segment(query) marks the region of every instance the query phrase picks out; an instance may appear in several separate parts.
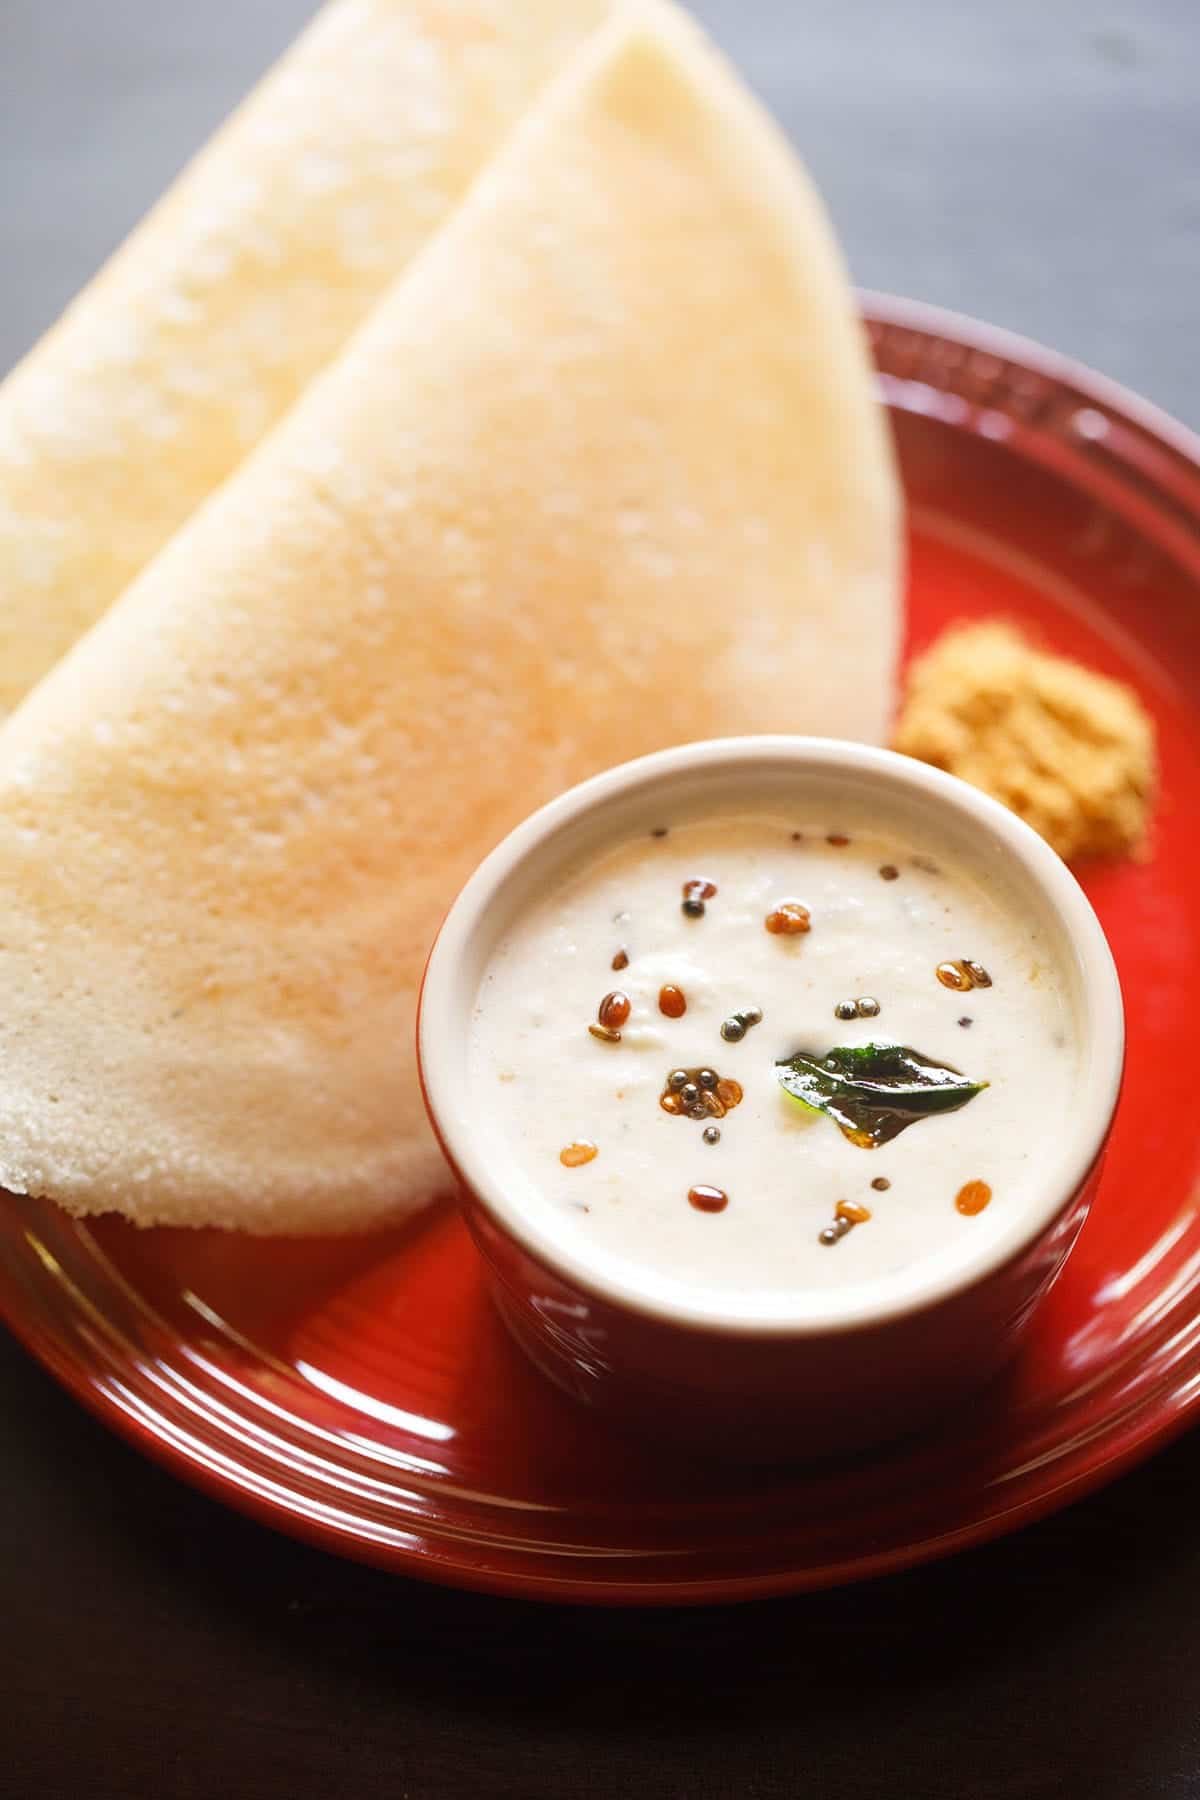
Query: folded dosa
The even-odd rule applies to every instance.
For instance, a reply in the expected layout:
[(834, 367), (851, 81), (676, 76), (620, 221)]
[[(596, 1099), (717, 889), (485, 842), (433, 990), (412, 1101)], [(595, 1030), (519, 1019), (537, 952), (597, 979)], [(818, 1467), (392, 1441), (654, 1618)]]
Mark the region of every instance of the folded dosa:
[(341, 346), (462, 194), (550, 71), (609, 9), (605, 0), (338, 0), (323, 13), (0, 389), (0, 716), (5, 714), (109, 604), (206, 495), (234, 468)]
[(0, 951), (0, 1182), (84, 1213), (116, 1208), (143, 1223), (203, 1223), (274, 1232), (354, 1228), (392, 1218), (446, 1181), (418, 1097), (413, 1050), (414, 989), (438, 917), (476, 860), (516, 819), (573, 780), (621, 758), (700, 735), (789, 728), (878, 738), (889, 710), (897, 617), (897, 490), (852, 298), (820, 204), (776, 131), (690, 24), (660, 9), (605, 25), (549, 89), (457, 211), (326, 374), (12, 717), (0, 738), (0, 874), (7, 901)]

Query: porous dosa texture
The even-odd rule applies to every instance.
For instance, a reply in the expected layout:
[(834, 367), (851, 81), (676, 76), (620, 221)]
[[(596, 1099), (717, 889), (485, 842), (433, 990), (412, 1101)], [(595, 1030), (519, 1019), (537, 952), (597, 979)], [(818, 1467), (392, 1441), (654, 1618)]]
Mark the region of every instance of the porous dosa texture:
[(0, 390), (0, 715), (8, 711), (107, 606), (212, 489), (236, 466), (343, 344), (424, 240), (438, 227), (547, 76), (608, 10), (606, 0), (341, 0), (327, 8)]
[(716, 54), (682, 20), (657, 10), (643, 21), (616, 19), (591, 40), (344, 354), (20, 709), (0, 737), (0, 874), (7, 899), (0, 953), (0, 1182), (84, 1213), (116, 1208), (141, 1222), (217, 1224), (270, 1233), (346, 1229), (393, 1219), (446, 1181), (423, 1114), (414, 1065), (414, 990), (438, 918), (480, 855), (537, 803), (613, 761), (700, 735), (794, 728), (878, 738), (889, 706), (897, 609), (897, 489), (852, 299), (821, 208), (786, 147)]

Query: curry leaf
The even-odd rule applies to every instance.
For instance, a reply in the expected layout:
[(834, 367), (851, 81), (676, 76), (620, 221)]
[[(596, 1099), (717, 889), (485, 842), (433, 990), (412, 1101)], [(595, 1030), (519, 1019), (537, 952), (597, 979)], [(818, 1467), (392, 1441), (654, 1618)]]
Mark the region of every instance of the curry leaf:
[(776, 1062), (776, 1073), (784, 1089), (801, 1103), (832, 1118), (851, 1142), (863, 1148), (878, 1148), (921, 1119), (961, 1108), (989, 1084), (973, 1081), (951, 1066), (941, 1064), (904, 1045), (870, 1045), (836, 1048), (822, 1055), (803, 1050)]

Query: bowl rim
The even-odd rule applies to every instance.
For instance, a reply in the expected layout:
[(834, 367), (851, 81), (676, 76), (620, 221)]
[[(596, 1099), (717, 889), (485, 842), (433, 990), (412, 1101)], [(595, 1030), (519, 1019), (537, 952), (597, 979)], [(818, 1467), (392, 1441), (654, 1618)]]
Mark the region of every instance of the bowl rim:
[[(1125, 1041), (1123, 1002), (1115, 963), (1098, 918), (1073, 873), (1043, 839), (1006, 807), (953, 775), (893, 751), (846, 740), (776, 734), (696, 741), (627, 761), (575, 785), (525, 818), (475, 868), (446, 913), (426, 960), (417, 1006), (417, 1066), (425, 1105), (437, 1139), (459, 1182), (496, 1227), (563, 1282), (622, 1310), (677, 1327), (742, 1336), (809, 1337), (875, 1327), (923, 1312), (976, 1286), (1032, 1248), (1070, 1205), (1099, 1161), (1111, 1128), (1123, 1076)], [(882, 789), (898, 788), (950, 813), (994, 853), (997, 845), (1055, 911), (1076, 955), (1087, 1029), (1081, 1041), (1072, 1127), (1038, 1194), (992, 1241), (987, 1254), (962, 1267), (938, 1267), (922, 1281), (920, 1258), (887, 1284), (889, 1299), (824, 1296), (820, 1306), (772, 1296), (750, 1310), (686, 1299), (678, 1290), (655, 1293), (653, 1272), (644, 1281), (597, 1270), (588, 1256), (550, 1238), (495, 1178), (479, 1132), (454, 1100), (453, 1058), (468, 1024), (452, 1006), (455, 967), (485, 919), (495, 897), (531, 858), (552, 854), (554, 842), (594, 811), (625, 799), (631, 807), (661, 785), (708, 773), (717, 781), (737, 772), (747, 781), (767, 767), (879, 780)]]

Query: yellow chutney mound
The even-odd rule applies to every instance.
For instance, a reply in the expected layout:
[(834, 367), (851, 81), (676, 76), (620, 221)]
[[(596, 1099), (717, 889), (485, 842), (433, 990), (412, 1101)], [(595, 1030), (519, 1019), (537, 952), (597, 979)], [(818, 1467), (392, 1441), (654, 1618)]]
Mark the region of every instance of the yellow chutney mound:
[(1029, 823), (1066, 859), (1144, 854), (1157, 781), (1154, 723), (1131, 688), (1069, 660), (1039, 651), (1003, 620), (948, 629), (909, 669), (907, 696), (893, 738), (896, 749), (945, 769), (991, 794)]
[(847, 282), (819, 204), (779, 136), (697, 32), (660, 9), (605, 26), (549, 90), (446, 227), (286, 421), (172, 541), (0, 733), (0, 875), (9, 904), (0, 944), (0, 1183), (90, 1213), (116, 1208), (140, 1223), (215, 1224), (268, 1233), (349, 1229), (387, 1221), (446, 1183), (424, 1116), (413, 1062), (414, 992), (437, 920), (478, 857), (526, 812), (574, 780), (628, 756), (699, 735), (801, 728), (879, 738), (890, 708), (898, 608), (898, 498), (888, 444)]
[(334, 0), (210, 143), (52, 330), (0, 387), (0, 716), (7, 713), (114, 599), (203, 499), (230, 473), (337, 352), (416, 251), (447, 216), (541, 85), (610, 9), (602, 0)]

